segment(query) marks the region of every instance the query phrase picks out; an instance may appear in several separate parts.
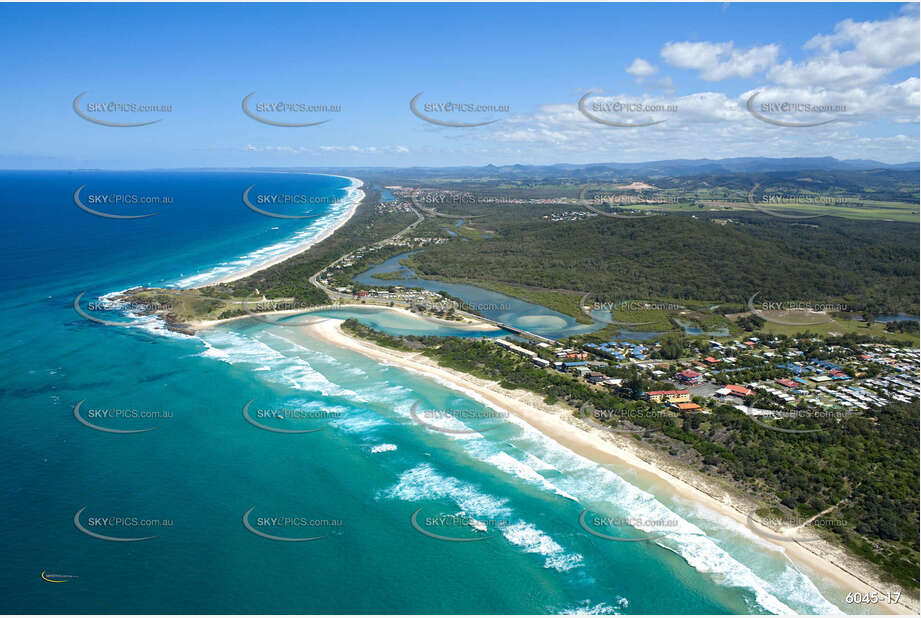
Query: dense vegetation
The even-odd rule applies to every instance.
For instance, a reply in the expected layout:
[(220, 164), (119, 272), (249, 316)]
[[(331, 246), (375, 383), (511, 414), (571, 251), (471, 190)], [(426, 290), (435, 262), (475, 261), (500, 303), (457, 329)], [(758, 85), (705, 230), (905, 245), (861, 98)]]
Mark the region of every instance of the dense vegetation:
[(522, 286), (590, 292), (594, 300), (605, 301), (632, 298), (661, 298), (744, 303), (757, 292), (759, 301), (827, 303), (840, 302), (853, 311), (869, 310), (875, 314), (918, 311), (918, 229), (915, 225), (879, 222), (870, 226), (862, 222), (825, 217), (820, 224), (792, 224), (765, 214), (734, 216), (735, 224), (721, 225), (702, 217), (664, 216), (635, 220), (602, 218), (551, 225), (535, 220), (505, 223), (495, 237), (475, 243), (446, 243), (412, 256), (411, 264), (422, 276), (494, 281)]
[(563, 401), (580, 413), (603, 410), (606, 414), (594, 416), (614, 426), (640, 429), (635, 438), (650, 442), (705, 473), (731, 480), (739, 487), (777, 507), (804, 519), (833, 507), (821, 520), (834, 522), (825, 528), (859, 555), (877, 564), (890, 579), (909, 588), (918, 588), (919, 497), (918, 402), (888, 405), (873, 418), (856, 416), (841, 420), (833, 418), (801, 418), (778, 421), (786, 429), (823, 429), (816, 433), (796, 434), (771, 431), (730, 406), (718, 406), (709, 414), (673, 414), (635, 397), (639, 391), (660, 387), (629, 368), (609, 368), (604, 372), (626, 379), (618, 392), (588, 385), (563, 373), (541, 369), (486, 340), (430, 337), (399, 337), (383, 334), (350, 319), (344, 327), (354, 334), (391, 348), (420, 349), (443, 365), (499, 382), (505, 388), (522, 388), (544, 395), (548, 402)]

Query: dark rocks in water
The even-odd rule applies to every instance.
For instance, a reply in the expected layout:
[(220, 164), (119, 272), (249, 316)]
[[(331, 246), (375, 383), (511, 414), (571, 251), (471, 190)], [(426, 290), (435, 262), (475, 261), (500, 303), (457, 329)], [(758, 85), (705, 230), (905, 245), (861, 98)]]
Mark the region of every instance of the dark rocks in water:
[(167, 330), (187, 335), (193, 336), (197, 333), (193, 328), (185, 324), (176, 324), (168, 322), (167, 321), (166, 326)]

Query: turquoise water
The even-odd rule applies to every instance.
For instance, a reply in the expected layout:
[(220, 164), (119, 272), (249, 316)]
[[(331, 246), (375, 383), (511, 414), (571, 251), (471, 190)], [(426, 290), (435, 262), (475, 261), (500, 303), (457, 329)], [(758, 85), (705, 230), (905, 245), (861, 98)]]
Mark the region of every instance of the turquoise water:
[[(398, 262), (413, 253), (411, 252), (393, 257), (377, 265), (354, 277), (354, 281), (362, 285), (401, 285), (405, 287), (418, 287), (433, 291), (444, 291), (476, 308), (481, 315), (493, 320), (509, 324), (518, 328), (551, 338), (560, 338), (581, 333), (592, 332), (604, 327), (604, 323), (580, 324), (570, 316), (496, 292), (470, 285), (444, 282), (420, 278), (409, 268)], [(374, 279), (373, 274), (394, 272), (399, 270), (405, 277), (398, 280), (390, 280)]]
[[(829, 612), (844, 593), (814, 584), (747, 529), (670, 496), (668, 489), (629, 470), (597, 465), (578, 456), (510, 417), (441, 421), (447, 429), (480, 433), (446, 433), (414, 420), (413, 408), (489, 411), (473, 397), (408, 372), (310, 339), (298, 325), (242, 320), (193, 336), (168, 333), (153, 319), (133, 327), (103, 326), (74, 313), (73, 296), (88, 288), (99, 294), (150, 281), (174, 284), (249, 258), (267, 237), (280, 243), (301, 233), (295, 225), (275, 231), (275, 221), (213, 216), (238, 203), (238, 187), (249, 180), (235, 175), (191, 174), (141, 179), (179, 187), (209, 186), (187, 218), (189, 232), (166, 233), (174, 222), (146, 223), (148, 235), (123, 222), (72, 217), (71, 178), (52, 175), (25, 178), (0, 175), (7, 201), (4, 214), (16, 225), (4, 229), (3, 349), (0, 400), (5, 413), (0, 472), (6, 515), (0, 538), (5, 567), (0, 575), (0, 603), (5, 612), (188, 613), (371, 613), (530, 613), (576, 611), (599, 613), (708, 613)], [(584, 508), (634, 522), (598, 528), (607, 534), (634, 538), (645, 533), (637, 518), (664, 523), (665, 537), (645, 542), (612, 542), (587, 533), (577, 521)], [(343, 197), (346, 180), (284, 177), (300, 190)], [(93, 410), (168, 411), (158, 418), (89, 418)], [(82, 401), (82, 416), (112, 430), (155, 429), (143, 433), (117, 434), (93, 430), (74, 419), (74, 406)], [(456, 542), (435, 539), (414, 528), (409, 518), (418, 509), (422, 530), (460, 539), (490, 537), (480, 541)], [(284, 538), (323, 538), (302, 542), (274, 541), (250, 532), (242, 523), (246, 512), (256, 531)], [(106, 541), (82, 533), (73, 522), (92, 532), (119, 538), (157, 537), (139, 542)], [(66, 584), (43, 582), (41, 572), (78, 576)], [(460, 515), (477, 521), (445, 527), (443, 517)], [(332, 226), (339, 216), (334, 206), (323, 222)], [(28, 213), (15, 207), (38, 195)], [(396, 329), (414, 327), (406, 321), (389, 324)], [(318, 430), (295, 435), (272, 430)], [(244, 408), (261, 426), (246, 422)], [(469, 524), (486, 524), (485, 535)]]
[(353, 318), (375, 329), (394, 335), (416, 335), (466, 337), (504, 337), (510, 335), (507, 331), (496, 329), (475, 329), (454, 327), (449, 324), (406, 315), (404, 313), (377, 308), (350, 307), (332, 310), (311, 312), (302, 316), (294, 316), (281, 322), (304, 322), (315, 316), (320, 317), (328, 317), (345, 320)]

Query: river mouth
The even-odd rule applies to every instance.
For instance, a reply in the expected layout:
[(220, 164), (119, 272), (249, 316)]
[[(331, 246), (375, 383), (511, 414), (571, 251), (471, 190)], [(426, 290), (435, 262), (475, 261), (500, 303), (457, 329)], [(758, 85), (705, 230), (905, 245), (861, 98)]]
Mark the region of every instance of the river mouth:
[[(355, 283), (364, 286), (391, 286), (416, 287), (435, 292), (443, 291), (473, 308), (483, 317), (546, 337), (556, 339), (598, 331), (606, 324), (597, 320), (592, 324), (581, 324), (572, 317), (526, 301), (469, 284), (452, 283), (421, 278), (410, 268), (399, 262), (418, 252), (414, 251), (395, 256), (353, 277)], [(385, 274), (387, 279), (373, 277)], [(392, 273), (399, 273), (399, 278), (393, 278)]]
[[(551, 339), (559, 339), (598, 331), (613, 323), (610, 312), (595, 309), (591, 313), (593, 324), (582, 324), (572, 317), (539, 305), (470, 284), (453, 283), (421, 278), (409, 267), (399, 262), (420, 251), (412, 251), (395, 256), (356, 275), (351, 281), (362, 286), (389, 286), (416, 287), (435, 292), (442, 291), (476, 309), (479, 314), (486, 318)], [(662, 336), (664, 332), (622, 329), (615, 335), (619, 338), (646, 341)], [(690, 324), (681, 326), (687, 335), (729, 336), (728, 332), (704, 333)], [(383, 328), (389, 334), (430, 334), (426, 333), (394, 332)], [(374, 275), (386, 275), (386, 278), (378, 278)], [(359, 316), (359, 320), (367, 319), (367, 316)], [(462, 336), (470, 336), (469, 332)]]

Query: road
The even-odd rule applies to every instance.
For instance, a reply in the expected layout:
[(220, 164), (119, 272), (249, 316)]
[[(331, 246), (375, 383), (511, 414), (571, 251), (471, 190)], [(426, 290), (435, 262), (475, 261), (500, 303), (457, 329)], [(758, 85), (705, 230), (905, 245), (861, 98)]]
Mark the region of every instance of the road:
[[(491, 324), (514, 334), (546, 343), (555, 344), (555, 340), (491, 319), (455, 308), (455, 313), (472, 320), (477, 320)], [(341, 256), (320, 271), (311, 276), (309, 280), (311, 284), (323, 291), (331, 299), (334, 304), (340, 304), (343, 300), (350, 301), (354, 300), (353, 295), (339, 293), (320, 282), (319, 278), (322, 273), (340, 263), (354, 253), (366, 248), (362, 247)], [(423, 221), (425, 217), (416, 207), (409, 207), (417, 217), (415, 221), (395, 234), (388, 238), (374, 243), (373, 247), (378, 247), (399, 239)], [(411, 303), (400, 301), (390, 301), (397, 304), (411, 307)]]

